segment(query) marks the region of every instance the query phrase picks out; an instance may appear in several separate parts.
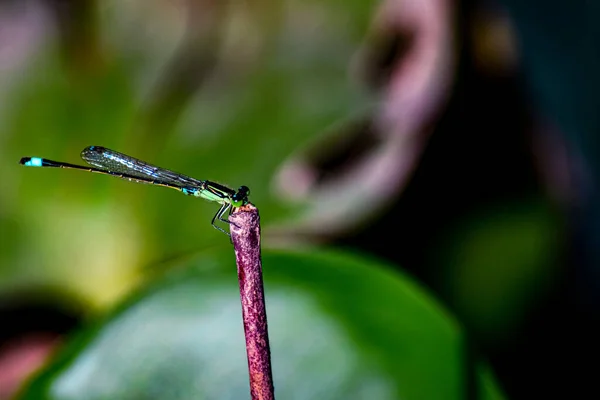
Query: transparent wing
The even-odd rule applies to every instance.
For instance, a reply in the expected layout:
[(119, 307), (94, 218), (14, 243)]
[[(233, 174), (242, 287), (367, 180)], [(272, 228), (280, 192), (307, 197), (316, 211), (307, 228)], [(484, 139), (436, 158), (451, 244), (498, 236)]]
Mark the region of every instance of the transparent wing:
[(200, 180), (149, 164), (133, 157), (99, 146), (89, 146), (82, 151), (81, 156), (85, 162), (97, 168), (108, 172), (124, 174), (133, 177), (138, 177), (145, 180), (149, 179), (165, 183), (179, 187), (204, 187), (205, 181)]

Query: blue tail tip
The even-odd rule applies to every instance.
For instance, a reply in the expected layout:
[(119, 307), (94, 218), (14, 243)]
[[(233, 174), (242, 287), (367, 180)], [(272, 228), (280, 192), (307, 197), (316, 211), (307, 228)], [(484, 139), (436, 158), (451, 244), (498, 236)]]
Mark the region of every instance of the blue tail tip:
[(41, 158), (35, 157), (24, 157), (20, 159), (20, 164), (27, 166), (41, 167), (43, 163)]

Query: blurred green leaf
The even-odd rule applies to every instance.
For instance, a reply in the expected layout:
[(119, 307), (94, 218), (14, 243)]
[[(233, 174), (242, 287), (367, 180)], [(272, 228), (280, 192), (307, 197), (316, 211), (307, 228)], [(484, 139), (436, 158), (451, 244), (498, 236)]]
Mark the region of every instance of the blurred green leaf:
[[(348, 68), (364, 36), (374, 3), (354, 1), (341, 11), (339, 1), (281, 4), (282, 14), (273, 13), (277, 23), (267, 24), (270, 29), (244, 31), (247, 23), (251, 28), (261, 28), (260, 18), (244, 20), (238, 27), (242, 46), (247, 39), (250, 53), (254, 33), (261, 48), (252, 58), (242, 51), (229, 53), (190, 99), (169, 131), (148, 132), (163, 124), (148, 124), (145, 106), (156, 99), (149, 98), (159, 77), (170, 74), (165, 68), (180, 39), (169, 32), (185, 23), (174, 18), (162, 21), (160, 5), (156, 5), (156, 17), (137, 12), (139, 6), (121, 6), (119, 1), (103, 8), (99, 16), (102, 62), (90, 75), (72, 75), (61, 61), (56, 43), (51, 42), (21, 72), (6, 103), (10, 105), (3, 122), (6, 146), (0, 147), (0, 165), (10, 171), (4, 183), (11, 189), (1, 191), (0, 236), (15, 238), (19, 244), (2, 262), (0, 269), (10, 278), (4, 283), (10, 287), (12, 281), (61, 283), (101, 306), (114, 300), (136, 281), (138, 267), (184, 252), (220, 243), (224, 239), (209, 225), (216, 208), (210, 204), (169, 191), (71, 171), (33, 170), (16, 165), (21, 156), (39, 156), (78, 164), (80, 150), (89, 145), (101, 145), (200, 179), (209, 179), (234, 187), (246, 185), (252, 189), (251, 201), (262, 209), (263, 226), (295, 212), (294, 207), (272, 194), (272, 180), (279, 166), (291, 153), (337, 122), (366, 108), (373, 102), (372, 96), (354, 82)], [(86, 260), (91, 260), (84, 274), (76, 267)], [(266, 6), (255, 13), (272, 12)]]
[(432, 256), (432, 263), (437, 266), (440, 286), (465, 323), (485, 342), (501, 342), (507, 339), (507, 332), (514, 332), (541, 298), (555, 285), (558, 276), (559, 258), (563, 250), (562, 241), (563, 223), (559, 213), (545, 198), (534, 197), (512, 202), (505, 202), (474, 211), (446, 232)]
[[(356, 255), (312, 249), (300, 252), (266, 251), (263, 258), (269, 329), (276, 394), (281, 399), (466, 399), (467, 367), (463, 335), (453, 319), (422, 289), (390, 267)], [(154, 279), (152, 285), (142, 290), (103, 322), (78, 334), (56, 359), (23, 393), (22, 399), (123, 399), (240, 399), (249, 397), (247, 366), (234, 257), (229, 249), (202, 254), (172, 267)], [(475, 369), (481, 399), (503, 398), (488, 370), (478, 365)]]

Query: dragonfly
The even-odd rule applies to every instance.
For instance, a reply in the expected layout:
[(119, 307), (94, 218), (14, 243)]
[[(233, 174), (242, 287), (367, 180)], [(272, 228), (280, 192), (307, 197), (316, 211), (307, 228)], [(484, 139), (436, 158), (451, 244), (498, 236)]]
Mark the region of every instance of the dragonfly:
[(201, 198), (218, 203), (220, 207), (212, 219), (211, 223), (214, 228), (229, 236), (231, 235), (215, 223), (219, 221), (230, 224), (228, 220), (222, 217), (229, 211), (229, 216), (234, 209), (248, 204), (248, 198), (250, 191), (247, 186), (240, 186), (237, 191), (223, 185), (210, 181), (197, 179), (175, 172), (155, 166), (130, 156), (99, 146), (89, 146), (82, 150), (81, 157), (89, 166), (79, 165), (56, 161), (38, 157), (22, 157), (19, 164), (30, 167), (44, 167), (72, 169), (110, 175), (133, 182), (160, 186), (175, 189), (187, 195)]

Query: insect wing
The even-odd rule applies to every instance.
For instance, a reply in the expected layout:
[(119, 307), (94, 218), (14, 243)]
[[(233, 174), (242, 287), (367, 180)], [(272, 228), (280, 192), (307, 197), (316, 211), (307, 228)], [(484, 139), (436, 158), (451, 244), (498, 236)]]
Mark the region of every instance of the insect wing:
[(150, 179), (179, 187), (204, 187), (204, 181), (192, 178), (179, 173), (155, 166), (130, 156), (99, 146), (89, 146), (82, 151), (81, 156), (85, 162), (97, 168), (115, 173), (120, 173), (146, 180)]

